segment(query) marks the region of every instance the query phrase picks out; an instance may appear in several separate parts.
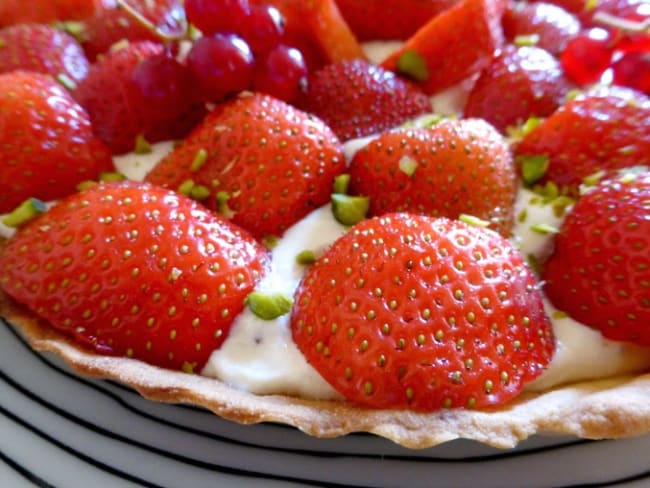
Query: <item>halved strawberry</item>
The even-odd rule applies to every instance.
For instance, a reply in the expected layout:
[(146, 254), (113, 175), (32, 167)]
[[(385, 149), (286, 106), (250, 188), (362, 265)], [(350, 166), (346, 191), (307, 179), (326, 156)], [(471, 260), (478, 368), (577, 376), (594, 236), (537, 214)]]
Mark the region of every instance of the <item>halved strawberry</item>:
[(76, 191), (76, 185), (83, 181), (97, 178), (101, 172), (114, 170), (111, 155), (106, 145), (93, 134), (90, 119), (84, 110), (60, 84), (47, 74), (23, 71), (14, 71), (0, 75), (0, 174), (0, 213), (8, 212), (29, 197), (36, 197), (45, 200), (57, 199)]
[(75, 98), (89, 112), (95, 133), (108, 144), (114, 155), (133, 151), (140, 135), (150, 142), (180, 138), (186, 135), (206, 113), (203, 104), (195, 103), (191, 75), (161, 44), (145, 41), (131, 43), (108, 53), (92, 65), (87, 77), (80, 83), (74, 93)]
[(41, 24), (17, 24), (0, 30), (0, 73), (18, 70), (36, 71), (49, 74), (58, 79), (64, 84), (69, 83), (73, 85), (83, 79), (88, 73), (89, 63), (80, 44), (70, 35), (56, 28)]
[(575, 36), (581, 29), (580, 21), (575, 16), (561, 7), (550, 3), (540, 1), (530, 2), (513, 1), (509, 5), (504, 14), (502, 22), (505, 35), (510, 42), (514, 42), (523, 37), (533, 42), (536, 46), (544, 49), (556, 56), (562, 52), (568, 40)]
[(575, 191), (585, 177), (603, 170), (611, 170), (637, 165), (650, 165), (650, 99), (642, 94), (631, 89), (613, 87), (593, 90), (563, 104), (560, 108), (524, 137), (515, 149), (516, 157), (523, 161), (531, 157), (547, 158), (548, 169), (540, 181), (552, 181), (561, 186), (566, 186)]
[(555, 306), (580, 322), (600, 330), (605, 337), (650, 347), (650, 174), (647, 169), (639, 172), (622, 171), (616, 175), (611, 175), (580, 198), (567, 216), (555, 240), (553, 253), (545, 264), (542, 277), (545, 283), (544, 290)]
[(453, 85), (485, 68), (489, 63), (497, 49), (503, 44), (504, 38), (501, 26), (501, 20), (506, 4), (506, 0), (462, 0), (456, 4), (433, 18), (416, 32), (402, 47), (386, 59), (382, 64), (384, 68), (398, 72), (417, 81), (426, 93), (433, 94)]
[(396, 130), (384, 133), (356, 153), (350, 164), (350, 192), (370, 197), (369, 215), (373, 216), (391, 212), (406, 211), (422, 214), (457, 218), (462, 214), (468, 214), (484, 220), (495, 230), (507, 236), (513, 223), (513, 207), (517, 188), (516, 173), (509, 148), (502, 136), (486, 122), (478, 119), (443, 121), (430, 129), (410, 129)]
[(2, 0), (0, 3), (0, 26), (6, 26), (21, 23), (40, 23), (45, 24), (57, 21), (76, 20), (82, 20), (92, 16), (95, 12), (103, 7), (103, 0), (98, 0)]
[(406, 408), (425, 411), (453, 407), (481, 408), (505, 403), (520, 393), (525, 383), (535, 378), (548, 364), (554, 352), (554, 336), (534, 277), (509, 242), (492, 231), (449, 220), (405, 214), (392, 214), (360, 222), (333, 244), (309, 270), (297, 290), (291, 318), (293, 339), (307, 359), (325, 379), (350, 401), (377, 408)]
[(345, 20), (360, 41), (385, 40), (394, 40), (407, 39), (432, 18), (458, 2), (457, 0), (336, 0)]
[(508, 44), (491, 62), (487, 68), (483, 71), (470, 92), (463, 112), (465, 117), (477, 117), (485, 119), (503, 133), (510, 127), (520, 125), (531, 117), (545, 117), (553, 113), (564, 101), (567, 94), (573, 86), (565, 76), (558, 60), (544, 49), (533, 46), (516, 47)]
[(213, 350), (219, 347), (228, 335), (231, 325), (265, 268), (266, 252), (248, 234), (222, 219), (211, 214), (187, 197), (141, 183), (101, 184), (67, 198), (19, 229), (0, 254), (0, 285), (5, 292), (40, 316), (51, 325), (101, 354), (133, 357), (158, 366), (189, 371), (199, 371)]
[(326, 122), (342, 141), (377, 133), (395, 126), (420, 114), (431, 112), (432, 108), (428, 98), (419, 88), (407, 81), (401, 79), (391, 72), (362, 60), (358, 59), (331, 64), (311, 75), (307, 91), (296, 103), (302, 109), (315, 114)]
[(97, 11), (95, 15), (86, 20), (84, 30), (82, 34), (84, 48), (89, 58), (94, 60), (98, 55), (107, 52), (112, 45), (119, 41), (153, 41), (162, 42), (165, 36), (175, 37), (183, 35), (187, 28), (187, 24), (184, 9), (181, 0), (121, 0), (138, 15), (133, 15), (118, 4)]
[(259, 238), (269, 235), (279, 236), (292, 224), (329, 200), (334, 177), (345, 170), (345, 163), (340, 142), (328, 127), (320, 120), (284, 102), (265, 95), (246, 93), (233, 100), (218, 105), (171, 154), (164, 158), (146, 177), (146, 181), (175, 190), (188, 190), (197, 189), (204, 204), (215, 211), (221, 211)]

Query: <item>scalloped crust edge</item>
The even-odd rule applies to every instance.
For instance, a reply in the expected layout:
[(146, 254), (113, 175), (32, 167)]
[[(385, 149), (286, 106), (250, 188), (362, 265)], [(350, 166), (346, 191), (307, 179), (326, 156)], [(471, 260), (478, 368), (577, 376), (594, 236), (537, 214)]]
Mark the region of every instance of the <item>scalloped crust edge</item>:
[(202, 407), (225, 419), (243, 424), (270, 422), (288, 424), (314, 437), (333, 438), (356, 432), (367, 432), (386, 438), (406, 448), (422, 449), (460, 438), (473, 440), (498, 448), (511, 448), (532, 435), (570, 435), (591, 439), (616, 439), (639, 436), (650, 432), (650, 373), (577, 383), (538, 393), (526, 392), (503, 407), (483, 411), (456, 409), (425, 413), (402, 410), (377, 410), (360, 407), (344, 402), (309, 400), (280, 395), (257, 395), (233, 388), (216, 379), (162, 369), (133, 359), (98, 355), (83, 348), (45, 324), (0, 292), (0, 316), (19, 329), (34, 349), (58, 354), (76, 373), (90, 377), (115, 380), (129, 386), (149, 400), (168, 403), (183, 403)]

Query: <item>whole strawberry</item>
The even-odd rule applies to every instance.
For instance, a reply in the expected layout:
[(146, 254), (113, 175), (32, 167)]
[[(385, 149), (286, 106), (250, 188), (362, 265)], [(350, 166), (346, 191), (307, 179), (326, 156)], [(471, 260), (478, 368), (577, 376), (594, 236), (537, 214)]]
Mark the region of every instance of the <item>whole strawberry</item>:
[(67, 198), (19, 229), (0, 254), (0, 285), (5, 292), (40, 316), (54, 327), (101, 354), (133, 357), (158, 366), (189, 371), (199, 371), (213, 350), (219, 347), (227, 336), (231, 325), (264, 270), (266, 253), (250, 236), (226, 221), (211, 214), (186, 197), (141, 183), (98, 184), (97, 186)]
[(83, 79), (88, 74), (89, 64), (81, 46), (72, 36), (60, 30), (50, 26), (41, 24), (17, 24), (0, 30), (0, 74), (18, 69), (47, 73), (58, 79), (64, 83), (68, 82), (73, 85)]
[(465, 117), (477, 117), (485, 119), (504, 134), (509, 126), (518, 126), (531, 117), (545, 117), (553, 113), (563, 102), (572, 85), (565, 77), (557, 59), (544, 49), (533, 46), (518, 47), (509, 44), (493, 59), (488, 67), (483, 71), (470, 92), (463, 112)]
[(422, 214), (457, 218), (464, 213), (484, 220), (495, 230), (507, 237), (513, 222), (513, 207), (517, 188), (516, 173), (509, 148), (502, 136), (487, 122), (477, 119), (443, 121), (430, 129), (402, 129), (383, 133), (355, 154), (350, 165), (350, 189), (352, 193), (370, 197), (369, 215), (373, 216), (391, 212), (405, 211)]
[(265, 95), (247, 93), (233, 100), (218, 105), (182, 143), (147, 175), (146, 181), (175, 190), (186, 190), (201, 198), (205, 205), (230, 217), (236, 223), (260, 238), (269, 235), (279, 236), (290, 226), (312, 210), (328, 202), (332, 189), (333, 179), (345, 170), (345, 162), (339, 140), (322, 121), (281, 101)]
[(611, 87), (591, 91), (563, 104), (560, 108), (525, 136), (515, 149), (516, 158), (523, 160), (532, 157), (546, 158), (548, 165), (547, 171), (540, 174), (542, 182), (552, 181), (558, 185), (569, 187), (574, 193), (585, 177), (604, 170), (612, 170), (637, 165), (650, 165), (650, 99), (642, 94), (630, 89)]
[(420, 114), (430, 112), (431, 105), (427, 97), (414, 85), (399, 78), (393, 73), (362, 60), (352, 60), (328, 65), (311, 76), (307, 93), (297, 103), (299, 107), (318, 116), (326, 122), (342, 141), (377, 133), (397, 125)]
[(67, 91), (49, 75), (24, 71), (14, 71), (0, 75), (0, 174), (0, 213), (8, 212), (29, 197), (36, 197), (45, 200), (57, 199), (74, 192), (78, 183), (97, 178), (101, 172), (113, 170), (112, 159), (107, 147), (93, 133), (88, 114), (75, 102)]
[(291, 327), (294, 340), (307, 359), (331, 385), (353, 402), (377, 408), (407, 408), (426, 411), (454, 407), (481, 408), (505, 403), (520, 393), (524, 384), (537, 376), (548, 364), (554, 352), (554, 336), (534, 277), (508, 241), (491, 231), (450, 220), (404, 214), (391, 214), (361, 222), (336, 242), (308, 271), (298, 288), (291, 318)]
[(95, 133), (107, 143), (114, 155), (134, 151), (138, 137), (143, 137), (149, 142), (181, 138), (188, 133), (205, 114), (204, 106), (193, 101), (191, 74), (160, 44), (146, 41), (130, 43), (121, 48), (111, 51), (92, 65), (87, 77), (80, 83), (74, 93), (77, 100), (89, 112)]
[(554, 251), (545, 264), (542, 277), (545, 283), (544, 290), (555, 306), (580, 322), (600, 330), (605, 337), (650, 346), (650, 230), (650, 172), (646, 169), (640, 172), (621, 171), (618, 175), (606, 179), (580, 198), (567, 216), (555, 240)]

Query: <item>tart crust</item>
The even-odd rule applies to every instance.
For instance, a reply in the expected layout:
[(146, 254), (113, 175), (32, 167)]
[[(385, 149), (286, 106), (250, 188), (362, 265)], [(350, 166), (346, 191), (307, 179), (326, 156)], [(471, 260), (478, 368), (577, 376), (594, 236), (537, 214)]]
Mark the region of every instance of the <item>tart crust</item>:
[(291, 425), (312, 436), (326, 438), (336, 437), (355, 432), (368, 432), (388, 439), (407, 448), (426, 448), (459, 438), (471, 439), (499, 448), (510, 448), (532, 435), (571, 435), (592, 439), (613, 439), (637, 436), (650, 433), (650, 373), (577, 383), (540, 392), (526, 392), (505, 406), (482, 411), (458, 409), (422, 413), (405, 410), (377, 410), (360, 407), (345, 402), (309, 400), (280, 395), (257, 395), (233, 388), (216, 379), (158, 368), (130, 358), (100, 356), (79, 346), (72, 340), (48, 326), (0, 291), (0, 315), (20, 330), (35, 350), (52, 352), (62, 357), (73, 370), (85, 376), (115, 380), (130, 386), (147, 399), (160, 402), (190, 404), (203, 407), (226, 419), (243, 424), (277, 422)]

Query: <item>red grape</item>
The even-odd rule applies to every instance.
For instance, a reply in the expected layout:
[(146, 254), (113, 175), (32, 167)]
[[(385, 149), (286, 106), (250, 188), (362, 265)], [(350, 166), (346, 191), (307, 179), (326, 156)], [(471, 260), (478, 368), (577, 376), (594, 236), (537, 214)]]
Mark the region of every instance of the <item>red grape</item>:
[(307, 81), (307, 67), (301, 52), (297, 49), (281, 44), (274, 48), (263, 58), (257, 63), (253, 85), (254, 89), (268, 94), (287, 102), (295, 100), (300, 93), (306, 89)]
[(217, 33), (231, 33), (235, 32), (246, 22), (246, 18), (250, 12), (250, 8), (248, 0), (185, 0), (185, 9), (188, 21), (198, 28), (205, 35), (209, 35)]
[(613, 71), (613, 80), (614, 84), (621, 85), (633, 88), (650, 95), (650, 52), (631, 52), (624, 55), (612, 65)]
[(200, 98), (205, 101), (217, 102), (246, 89), (251, 85), (254, 69), (254, 59), (248, 44), (241, 38), (234, 34), (213, 34), (215, 35), (201, 37), (195, 41), (187, 56), (187, 63), (199, 88)]
[(255, 56), (262, 55), (279, 44), (284, 34), (284, 21), (282, 15), (278, 9), (270, 5), (252, 5), (248, 16), (240, 27), (239, 32), (249, 45)]

